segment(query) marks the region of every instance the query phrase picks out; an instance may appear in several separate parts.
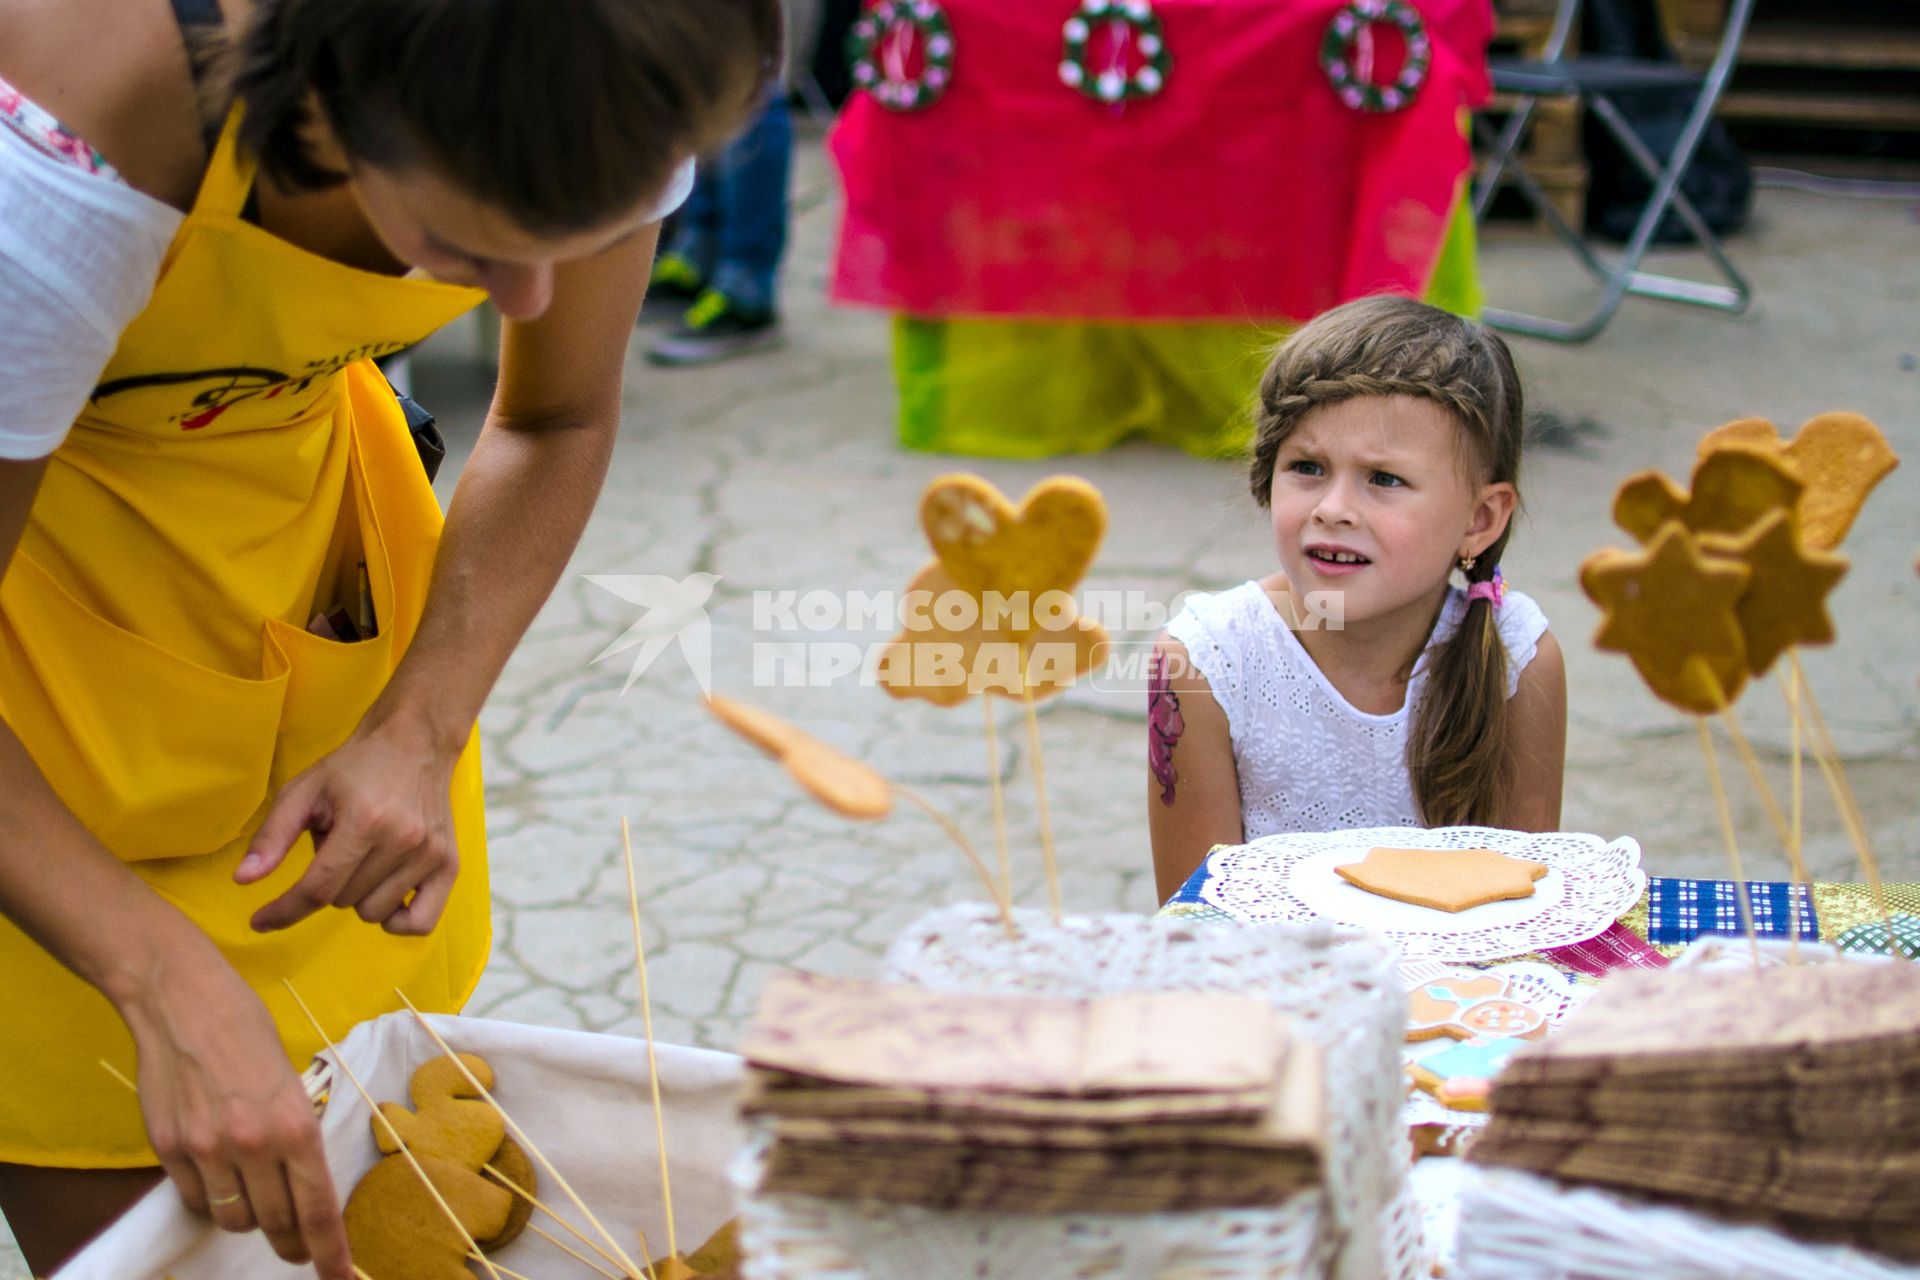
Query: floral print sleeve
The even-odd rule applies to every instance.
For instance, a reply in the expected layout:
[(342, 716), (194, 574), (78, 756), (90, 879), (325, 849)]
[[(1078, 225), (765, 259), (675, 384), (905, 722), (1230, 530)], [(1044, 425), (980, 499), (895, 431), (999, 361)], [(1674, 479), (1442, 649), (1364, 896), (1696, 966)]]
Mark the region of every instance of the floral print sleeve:
[(74, 134), (49, 113), (27, 98), (4, 79), (0, 79), (0, 125), (9, 128), (38, 150), (56, 160), (113, 181), (122, 181), (117, 172), (100, 153)]
[(1174, 802), (1177, 777), (1171, 754), (1185, 728), (1177, 694), (1171, 687), (1171, 676), (1163, 651), (1157, 650), (1153, 653), (1150, 667), (1148, 708), (1149, 760), (1153, 776), (1162, 786), (1160, 798), (1163, 805), (1171, 806)]

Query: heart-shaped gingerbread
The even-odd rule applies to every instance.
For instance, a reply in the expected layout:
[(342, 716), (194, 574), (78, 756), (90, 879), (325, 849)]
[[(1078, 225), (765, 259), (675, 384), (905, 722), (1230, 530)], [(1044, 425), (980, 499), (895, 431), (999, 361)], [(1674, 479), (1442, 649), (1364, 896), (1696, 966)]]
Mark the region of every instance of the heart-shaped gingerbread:
[(1800, 532), (1807, 548), (1828, 552), (1840, 544), (1875, 486), (1898, 465), (1898, 459), (1877, 425), (1859, 414), (1829, 411), (1806, 421), (1790, 442), (1782, 439), (1772, 423), (1763, 419), (1743, 419), (1717, 428), (1702, 438), (1699, 448), (1702, 460), (1717, 453), (1743, 450), (1779, 458), (1804, 487), (1797, 509)]
[(1049, 592), (1070, 592), (1084, 577), (1103, 537), (1107, 521), (1106, 506), (1097, 488), (1082, 479), (1064, 476), (1050, 478), (1033, 487), (1017, 508), (989, 482), (973, 474), (942, 476), (931, 483), (921, 499), (921, 522), (934, 552), (958, 588), (979, 597), (991, 592), (1016, 603), (1024, 597), (1029, 615), (1038, 616), (1045, 608), (1039, 599)]

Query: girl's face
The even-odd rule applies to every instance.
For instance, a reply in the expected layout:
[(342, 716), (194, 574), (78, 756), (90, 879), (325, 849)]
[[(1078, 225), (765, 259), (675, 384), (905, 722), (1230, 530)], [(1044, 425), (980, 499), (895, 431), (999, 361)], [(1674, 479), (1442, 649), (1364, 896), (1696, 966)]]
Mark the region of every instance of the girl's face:
[(1282, 570), (1295, 593), (1340, 592), (1346, 626), (1405, 618), (1410, 623), (1429, 623), (1457, 558), (1480, 553), (1504, 531), (1518, 497), (1513, 484), (1479, 482), (1461, 428), (1448, 411), (1429, 400), (1404, 395), (1348, 399), (1310, 412), (1281, 446), (1276, 458), (1270, 498), (1273, 532)]

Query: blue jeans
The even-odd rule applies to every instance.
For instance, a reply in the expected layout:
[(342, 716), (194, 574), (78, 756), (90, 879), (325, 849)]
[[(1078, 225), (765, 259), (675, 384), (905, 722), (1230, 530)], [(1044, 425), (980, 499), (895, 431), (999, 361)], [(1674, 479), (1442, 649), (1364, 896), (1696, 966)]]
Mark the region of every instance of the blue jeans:
[(747, 130), (717, 156), (699, 166), (695, 185), (685, 204), (668, 251), (688, 259), (699, 269), (708, 286), (725, 294), (746, 311), (772, 311), (776, 303), (776, 278), (786, 243), (789, 206), (788, 190), (793, 139), (792, 124), (784, 94), (775, 94)]

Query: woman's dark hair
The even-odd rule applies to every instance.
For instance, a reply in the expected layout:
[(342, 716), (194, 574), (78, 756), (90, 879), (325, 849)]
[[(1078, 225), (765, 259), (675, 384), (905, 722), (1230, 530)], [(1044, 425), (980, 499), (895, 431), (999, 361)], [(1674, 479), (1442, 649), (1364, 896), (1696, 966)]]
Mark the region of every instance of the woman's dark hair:
[[(1281, 343), (1261, 381), (1249, 480), (1255, 500), (1268, 506), (1278, 452), (1286, 438), (1317, 408), (1362, 396), (1405, 395), (1438, 403), (1459, 425), (1468, 463), (1478, 483), (1517, 483), (1524, 428), (1523, 390), (1508, 347), (1498, 335), (1473, 322), (1408, 298), (1380, 295), (1345, 304), (1314, 319)], [(1508, 794), (1507, 659), (1488, 600), (1475, 599), (1452, 638), (1428, 652), (1429, 672), (1409, 739), (1408, 764), (1423, 819), (1428, 825), (1501, 824)], [(1469, 582), (1491, 581), (1512, 531), (1512, 519), (1465, 574)]]
[(783, 37), (779, 0), (259, 0), (235, 61), (233, 91), (245, 108), (240, 144), (258, 156), (264, 176), (296, 192), (337, 185), (348, 176), (315, 163), (300, 135), (316, 105), (352, 160), (397, 168), (426, 167), (534, 234), (563, 234), (604, 225), (661, 192), (682, 158), (715, 149), (750, 119), (778, 71)]

